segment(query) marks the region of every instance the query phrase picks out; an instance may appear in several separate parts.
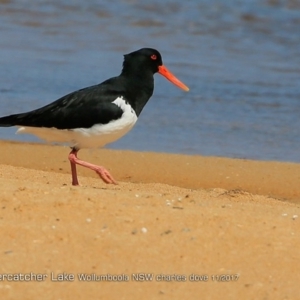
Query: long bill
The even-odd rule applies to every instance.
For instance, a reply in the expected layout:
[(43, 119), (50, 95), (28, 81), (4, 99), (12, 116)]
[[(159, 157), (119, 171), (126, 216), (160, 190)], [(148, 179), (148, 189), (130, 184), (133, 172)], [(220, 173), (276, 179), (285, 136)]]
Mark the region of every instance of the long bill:
[(165, 77), (167, 79), (175, 85), (184, 90), (185, 91), (189, 91), (189, 88), (183, 83), (178, 79), (163, 65), (162, 65), (157, 68), (159, 68), (158, 73)]

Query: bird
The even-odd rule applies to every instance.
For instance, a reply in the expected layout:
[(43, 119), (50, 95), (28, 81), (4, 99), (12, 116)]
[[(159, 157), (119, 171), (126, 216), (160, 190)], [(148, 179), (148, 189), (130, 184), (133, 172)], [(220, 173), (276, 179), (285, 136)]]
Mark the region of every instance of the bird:
[(32, 134), (48, 142), (62, 143), (71, 147), (68, 157), (71, 164), (72, 186), (79, 186), (76, 165), (82, 166), (95, 171), (106, 184), (118, 184), (108, 170), (103, 167), (78, 159), (78, 150), (85, 148), (100, 148), (119, 139), (132, 129), (146, 104), (153, 94), (154, 88), (154, 74), (158, 73), (183, 90), (188, 92), (189, 88), (172, 74), (163, 63), (160, 52), (152, 48), (143, 48), (125, 55), (120, 75), (109, 79), (101, 83), (74, 91), (43, 107), (28, 112), (9, 115), (0, 118), (0, 127), (18, 126), (17, 133), (25, 133)]

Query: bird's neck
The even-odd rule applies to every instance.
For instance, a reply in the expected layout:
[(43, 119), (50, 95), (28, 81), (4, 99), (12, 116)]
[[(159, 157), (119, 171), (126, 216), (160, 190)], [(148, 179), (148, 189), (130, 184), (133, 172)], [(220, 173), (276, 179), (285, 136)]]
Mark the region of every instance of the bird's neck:
[(135, 72), (131, 68), (130, 73), (124, 68), (120, 76), (122, 78), (126, 81), (126, 91), (128, 95), (128, 101), (135, 111), (137, 116), (139, 116), (142, 110), (152, 95), (154, 88), (154, 80), (152, 72), (146, 72), (142, 70)]

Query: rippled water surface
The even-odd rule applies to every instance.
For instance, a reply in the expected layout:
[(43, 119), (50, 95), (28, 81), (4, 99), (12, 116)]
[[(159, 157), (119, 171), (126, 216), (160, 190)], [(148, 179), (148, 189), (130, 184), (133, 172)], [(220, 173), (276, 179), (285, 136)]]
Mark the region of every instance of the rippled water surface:
[[(112, 148), (221, 156), (244, 158), (300, 162), (300, 0), (243, 0), (139, 1), (130, 0), (124, 1), (33, 1), (19, 1), (0, 0), (0, 115), (27, 111), (44, 105), (74, 90), (101, 82), (120, 73), (123, 55), (143, 47), (157, 48), (162, 54), (165, 65), (191, 88), (189, 94), (181, 91), (159, 75), (155, 75), (156, 86), (154, 94), (144, 110), (135, 128), (124, 138), (108, 147)], [(14, 135), (14, 128), (0, 128), (0, 139), (38, 141), (30, 135)]]

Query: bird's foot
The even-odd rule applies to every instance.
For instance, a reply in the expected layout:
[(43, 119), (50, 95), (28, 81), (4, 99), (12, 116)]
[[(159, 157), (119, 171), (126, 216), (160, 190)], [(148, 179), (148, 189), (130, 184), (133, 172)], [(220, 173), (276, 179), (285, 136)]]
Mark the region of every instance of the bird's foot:
[(99, 166), (95, 166), (95, 167), (94, 171), (98, 174), (103, 181), (108, 184), (117, 184), (117, 183), (109, 172), (109, 171), (104, 168), (105, 167)]
[(73, 178), (72, 183), (72, 185), (75, 186), (79, 186), (79, 184), (78, 180), (74, 180)]

